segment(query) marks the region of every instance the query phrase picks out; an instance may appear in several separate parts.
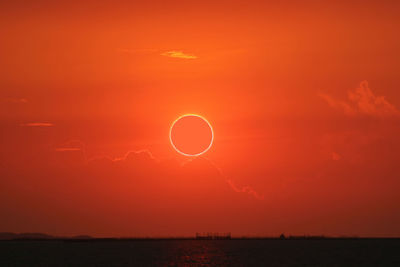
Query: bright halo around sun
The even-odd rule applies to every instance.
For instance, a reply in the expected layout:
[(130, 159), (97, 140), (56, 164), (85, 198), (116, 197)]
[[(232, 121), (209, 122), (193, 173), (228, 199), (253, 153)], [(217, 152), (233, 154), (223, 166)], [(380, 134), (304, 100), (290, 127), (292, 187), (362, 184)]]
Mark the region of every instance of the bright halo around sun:
[(199, 115), (193, 114), (187, 114), (180, 117), (173, 122), (171, 126), (169, 135), (171, 144), (177, 152), (186, 156), (198, 156), (206, 152), (211, 148), (213, 141), (214, 135), (212, 127), (210, 123), (203, 117)]

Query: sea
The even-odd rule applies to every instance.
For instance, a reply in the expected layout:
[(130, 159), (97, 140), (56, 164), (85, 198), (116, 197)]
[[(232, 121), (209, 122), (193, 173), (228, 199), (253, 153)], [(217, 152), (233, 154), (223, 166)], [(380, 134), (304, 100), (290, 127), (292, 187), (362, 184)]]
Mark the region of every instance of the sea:
[(228, 240), (173, 240), (92, 240), (88, 241), (42, 240), (36, 241), (32, 240), (0, 241), (0, 266), (400, 266), (400, 239), (342, 239), (308, 240), (251, 239), (247, 240), (236, 239)]

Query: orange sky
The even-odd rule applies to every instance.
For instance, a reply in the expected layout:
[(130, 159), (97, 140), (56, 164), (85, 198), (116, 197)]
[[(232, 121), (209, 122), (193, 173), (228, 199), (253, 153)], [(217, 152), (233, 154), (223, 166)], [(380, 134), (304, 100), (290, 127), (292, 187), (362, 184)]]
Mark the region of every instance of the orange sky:
[[(163, 236), (192, 235), (196, 232), (231, 232), (236, 235), (320, 234), (327, 235), (400, 236), (399, 185), (400, 171), (397, 152), (400, 148), (400, 99), (398, 75), (400, 67), (399, 3), (392, 1), (279, 1), (275, 2), (259, 1), (126, 1), (34, 1), (5, 1), (0, 4), (0, 212), (0, 231), (39, 232), (62, 235), (87, 234), (98, 236)], [(199, 158), (190, 160), (173, 150), (168, 137), (170, 125), (176, 118), (187, 113), (201, 114), (211, 123), (214, 131), (214, 143), (210, 150)]]

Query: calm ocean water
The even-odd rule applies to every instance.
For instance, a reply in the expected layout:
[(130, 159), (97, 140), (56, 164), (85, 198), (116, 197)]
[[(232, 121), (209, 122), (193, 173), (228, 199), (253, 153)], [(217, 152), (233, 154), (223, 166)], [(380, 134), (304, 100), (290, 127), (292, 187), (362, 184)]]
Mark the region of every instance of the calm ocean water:
[(214, 240), (146, 240), (73, 242), (55, 241), (0, 241), (0, 266), (400, 266), (400, 240), (379, 239), (367, 240)]

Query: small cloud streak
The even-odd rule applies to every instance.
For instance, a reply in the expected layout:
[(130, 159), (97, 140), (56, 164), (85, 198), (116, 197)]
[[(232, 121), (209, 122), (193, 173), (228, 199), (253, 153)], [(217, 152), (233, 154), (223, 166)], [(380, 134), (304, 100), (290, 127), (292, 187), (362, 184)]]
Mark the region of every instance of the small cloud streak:
[(61, 147), (63, 148), (57, 148), (54, 150), (58, 152), (62, 152), (77, 151), (81, 151), (81, 148), (71, 148), (65, 147), (67, 148)]
[(332, 160), (337, 161), (341, 159), (341, 157), (338, 153), (334, 152), (331, 153)]
[(192, 54), (186, 54), (181, 51), (168, 51), (166, 52), (160, 54), (160, 55), (168, 57), (176, 58), (187, 59), (197, 59), (198, 57)]
[(26, 103), (29, 101), (25, 98), (19, 98), (5, 97), (7, 98), (3, 98), (3, 102), (11, 103), (22, 104)]
[(30, 122), (32, 123), (27, 123), (21, 124), (21, 126), (28, 127), (50, 127), (54, 126), (54, 124), (46, 122)]
[(58, 152), (67, 152), (82, 151), (84, 154), (85, 152), (85, 145), (82, 141), (78, 140), (70, 140), (66, 142), (57, 146), (54, 150)]
[(341, 110), (347, 115), (352, 116), (361, 115), (365, 115), (379, 117), (396, 116), (400, 116), (400, 111), (393, 105), (386, 100), (384, 96), (376, 96), (369, 87), (367, 81), (362, 81), (357, 89), (348, 92), (348, 100), (346, 101), (337, 100), (327, 94), (319, 93), (319, 96), (325, 100), (331, 107)]

